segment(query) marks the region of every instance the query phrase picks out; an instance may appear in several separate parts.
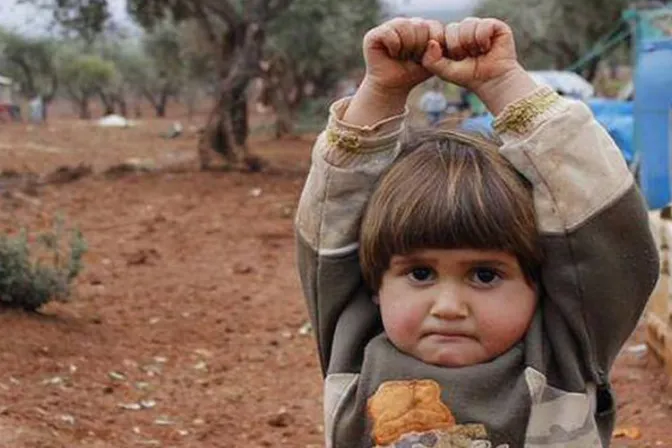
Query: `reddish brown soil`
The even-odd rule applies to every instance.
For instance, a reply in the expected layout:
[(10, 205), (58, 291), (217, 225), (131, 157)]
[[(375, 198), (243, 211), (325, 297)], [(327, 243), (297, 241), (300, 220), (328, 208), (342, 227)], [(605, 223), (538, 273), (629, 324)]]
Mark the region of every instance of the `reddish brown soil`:
[[(168, 128), (170, 121), (150, 120), (133, 129), (101, 130), (89, 123), (59, 119), (43, 127), (0, 124), (0, 168), (48, 174), (63, 165), (91, 164), (94, 174), (74, 182), (40, 186), (0, 197), (0, 229), (14, 234), (21, 226), (33, 231), (47, 227), (57, 212), (82, 230), (90, 248), (71, 303), (47, 305), (39, 315), (13, 311), (0, 311), (0, 360), (0, 447), (297, 447), (322, 446), (321, 381), (312, 337), (299, 332), (307, 318), (295, 271), (292, 218), (309, 159), (310, 137), (280, 141), (253, 140), (253, 149), (270, 161), (270, 170), (260, 174), (232, 172), (198, 172), (195, 154), (196, 134), (191, 130), (177, 140), (163, 140), (156, 135)], [(620, 359), (613, 375), (619, 401), (619, 427), (639, 430), (639, 438), (619, 437), (613, 446), (626, 447), (672, 446), (672, 394), (665, 392), (662, 369), (639, 355), (627, 353)], [(132, 157), (161, 170), (156, 172), (109, 177), (99, 173)], [(635, 336), (629, 345), (641, 343)]]

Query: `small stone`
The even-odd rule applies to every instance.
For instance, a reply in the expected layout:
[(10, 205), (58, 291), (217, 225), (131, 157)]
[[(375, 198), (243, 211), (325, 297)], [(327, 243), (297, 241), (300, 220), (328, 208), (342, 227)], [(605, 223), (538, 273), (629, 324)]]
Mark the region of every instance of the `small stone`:
[(233, 267), (233, 273), (242, 275), (249, 274), (253, 272), (253, 268), (248, 265), (238, 264)]
[(309, 322), (305, 322), (300, 328), (298, 331), (299, 334), (303, 336), (305, 336), (309, 335), (312, 331), (312, 324)]
[(196, 370), (201, 371), (206, 371), (208, 368), (207, 364), (205, 361), (201, 361), (192, 367)]
[(124, 403), (117, 405), (121, 408), (125, 410), (130, 410), (137, 411), (142, 409), (142, 406), (138, 403)]
[(209, 350), (205, 349), (197, 349), (193, 352), (200, 356), (206, 358), (211, 358), (213, 357), (213, 353)]
[(284, 428), (289, 426), (293, 423), (293, 419), (291, 415), (287, 411), (285, 408), (281, 408), (278, 413), (270, 417), (267, 422), (270, 426), (280, 428)]
[(155, 407), (156, 407), (156, 401), (152, 400), (141, 400), (140, 403), (141, 407), (145, 409), (151, 409)]
[(161, 417), (154, 420), (154, 424), (161, 426), (170, 426), (175, 424), (175, 422), (165, 417)]
[(75, 418), (71, 415), (63, 415), (59, 418), (63, 421), (68, 424), (73, 425), (75, 424)]
[(94, 275), (93, 274), (90, 278), (89, 283), (94, 286), (101, 285), (103, 284), (102, 280), (98, 277)]
[(125, 381), (126, 379), (125, 375), (122, 374), (118, 372), (112, 371), (113, 372), (109, 372), (108, 375), (112, 380), (119, 381)]

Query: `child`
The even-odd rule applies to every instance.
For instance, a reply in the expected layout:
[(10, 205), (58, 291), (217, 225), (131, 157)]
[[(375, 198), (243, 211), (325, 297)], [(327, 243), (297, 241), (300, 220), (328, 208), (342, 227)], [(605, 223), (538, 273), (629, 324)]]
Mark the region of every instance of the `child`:
[(426, 116), (428, 124), (432, 126), (436, 125), (441, 119), (448, 106), (448, 102), (439, 85), (435, 84), (421, 96), (419, 103), (420, 110), (424, 112)]
[[(615, 411), (608, 373), (618, 352), (636, 324), (658, 275), (657, 253), (649, 231), (645, 207), (617, 148), (582, 103), (561, 98), (548, 87), (537, 86), (517, 61), (511, 29), (495, 19), (470, 19), (443, 27), (439, 22), (396, 18), (370, 31), (363, 41), (368, 73), (354, 97), (333, 104), (328, 127), (315, 144), (311, 169), (299, 205), (296, 223), (300, 274), (315, 332), (325, 381), (325, 446), (339, 448), (364, 447), (609, 447)], [(495, 128), (503, 143), (498, 149), (473, 137), (452, 133), (414, 137), (404, 149), (399, 141), (404, 129), (408, 91), (433, 75), (474, 91), (496, 117)]]

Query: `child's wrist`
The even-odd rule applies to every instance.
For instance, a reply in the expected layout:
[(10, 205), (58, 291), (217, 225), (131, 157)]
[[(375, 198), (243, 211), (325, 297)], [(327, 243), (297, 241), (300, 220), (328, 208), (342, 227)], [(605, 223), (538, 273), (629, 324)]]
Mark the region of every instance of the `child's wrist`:
[(537, 89), (538, 85), (522, 66), (518, 66), (497, 77), (485, 82), (473, 90), (493, 115), (497, 116), (503, 111), (506, 106), (530, 95)]
[(381, 85), (375, 81), (365, 77), (351, 101), (350, 104), (343, 117), (343, 121), (353, 125), (362, 126), (371, 126), (387, 118), (404, 113), (406, 103), (410, 90), (402, 88), (391, 88)]

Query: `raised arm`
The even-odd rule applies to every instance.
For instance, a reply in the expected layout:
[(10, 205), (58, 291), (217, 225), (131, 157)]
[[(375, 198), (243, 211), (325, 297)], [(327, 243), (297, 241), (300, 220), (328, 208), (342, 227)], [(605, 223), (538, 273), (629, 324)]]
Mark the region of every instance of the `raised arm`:
[[(496, 121), (496, 127), (505, 143), (501, 152), (534, 184), (534, 196), (545, 259), (542, 271), (543, 288), (548, 300), (543, 309), (549, 337), (561, 349), (577, 342), (584, 357), (583, 361), (598, 384), (604, 382), (615, 357), (636, 325), (657, 279), (659, 269), (656, 247), (650, 232), (646, 207), (619, 150), (605, 130), (596, 121), (587, 106), (580, 102), (560, 98), (550, 87), (537, 90), (525, 99), (507, 107)], [(574, 340), (567, 340), (565, 328), (569, 328)]]
[(404, 129), (405, 105), (408, 94), (414, 86), (430, 77), (431, 73), (418, 62), (430, 38), (443, 39), (443, 27), (437, 22), (408, 19), (395, 19), (370, 31), (364, 39), (364, 51), (367, 67), (366, 77), (353, 98), (336, 102), (331, 108), (328, 128), (319, 136), (313, 150), (311, 168), (300, 200), (296, 221), (299, 271), (312, 322), (316, 333), (323, 373), (350, 373), (358, 370), (366, 343), (381, 330), (378, 311), (362, 279), (358, 256), (358, 233), (363, 210), (378, 178), (395, 159), (399, 151), (399, 139)]
[(541, 292), (544, 299), (542, 306), (547, 331), (554, 353), (560, 358), (577, 345), (589, 374), (600, 384), (605, 382), (607, 373), (617, 353), (634, 328), (657, 279), (658, 271), (657, 253), (649, 228), (645, 205), (617, 147), (583, 103), (562, 98), (549, 87), (539, 87), (518, 63), (512, 32), (506, 24), (494, 19), (469, 19), (446, 27), (447, 58), (436, 43), (431, 43), (423, 61), (424, 65), (442, 78), (473, 90), (497, 118), (494, 126), (504, 143), (501, 151), (533, 185), (536, 213), (546, 261), (542, 267)]

